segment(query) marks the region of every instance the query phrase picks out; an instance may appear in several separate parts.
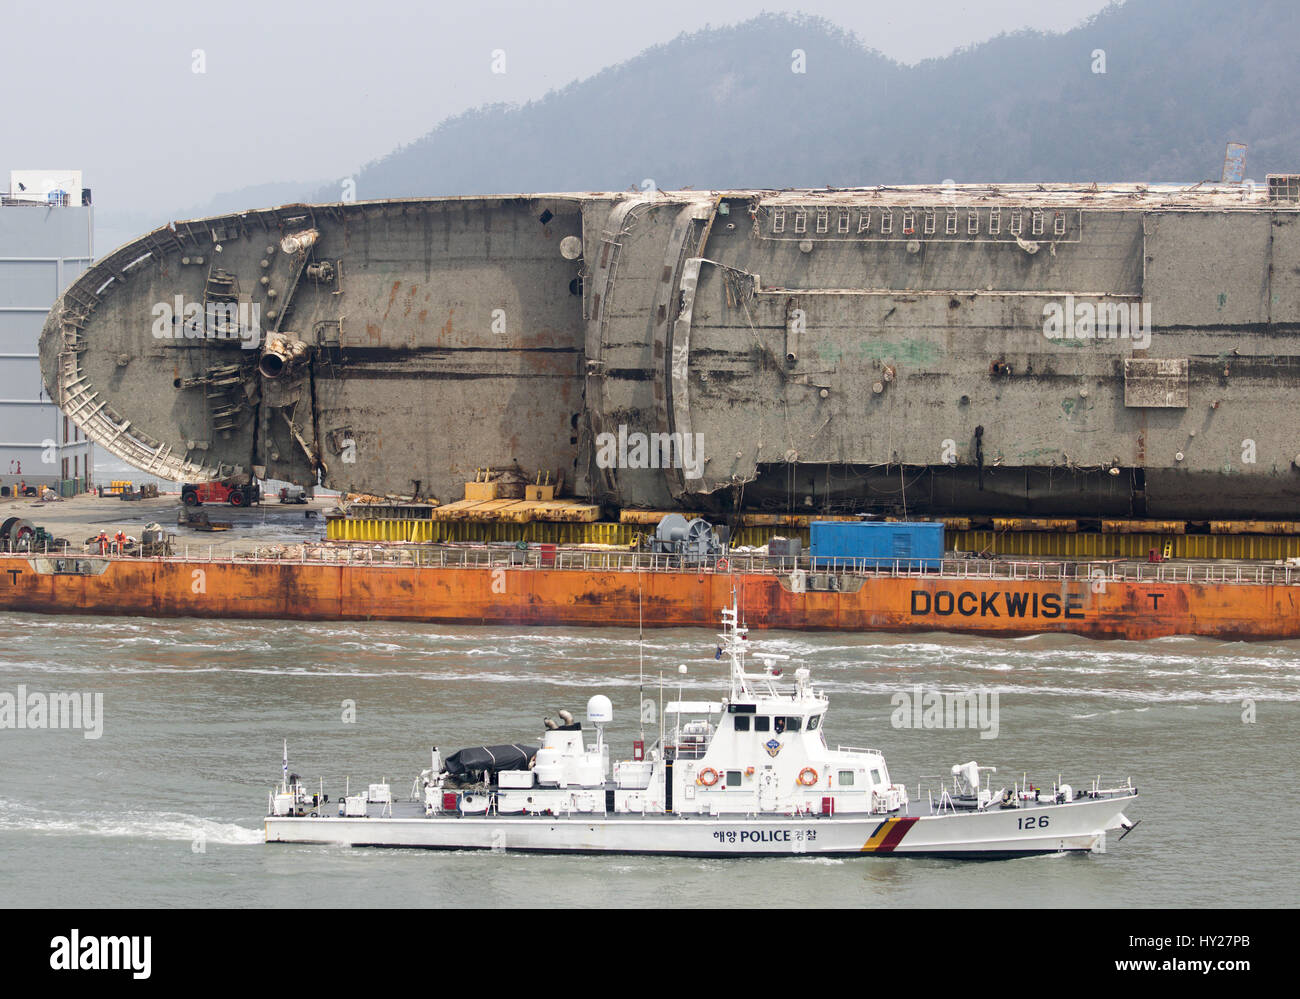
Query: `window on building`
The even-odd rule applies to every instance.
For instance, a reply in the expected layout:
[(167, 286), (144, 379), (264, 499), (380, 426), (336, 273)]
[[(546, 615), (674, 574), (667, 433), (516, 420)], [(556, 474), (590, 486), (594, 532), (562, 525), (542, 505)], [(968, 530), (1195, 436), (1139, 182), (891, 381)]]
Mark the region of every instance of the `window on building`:
[(994, 208), (990, 210), (989, 221), (989, 231), (992, 235), (1000, 233), (1000, 209)]
[(924, 234), (930, 235), (935, 233), (936, 229), (936, 217), (934, 212), (926, 212), (924, 222)]
[(956, 211), (949, 211), (946, 217), (946, 223), (945, 232), (949, 235), (957, 234), (958, 220)]
[(848, 233), (850, 225), (849, 211), (843, 210), (839, 213), (838, 222), (838, 233)]
[(1032, 214), (1031, 219), (1031, 231), (1033, 235), (1041, 235), (1044, 233), (1045, 223), (1043, 212), (1036, 209)]
[(794, 230), (797, 234), (806, 232), (806, 213), (802, 211), (796, 211), (794, 218)]
[(1010, 232), (1015, 235), (1019, 235), (1023, 229), (1022, 218), (1022, 212), (1018, 210), (1011, 212), (1010, 228)]
[(785, 228), (785, 208), (778, 208), (773, 211), (773, 233), (783, 233)]
[(861, 211), (860, 215), (858, 231), (860, 233), (868, 232), (870, 229), (870, 209), (865, 209)]
[(817, 233), (824, 233), (828, 232), (829, 224), (829, 214), (828, 209), (819, 209), (817, 218), (816, 229)]
[(1066, 222), (1064, 214), (1059, 212), (1055, 214), (1054, 225), (1054, 234), (1058, 236), (1065, 234), (1066, 228)]
[(855, 774), (853, 770), (842, 770), (838, 772), (838, 782), (841, 787), (846, 787), (853, 786)]
[(881, 234), (888, 234), (892, 232), (893, 222), (893, 217), (892, 210), (886, 210), (882, 212), (881, 223)]
[(973, 235), (979, 233), (979, 217), (977, 211), (972, 211), (968, 213), (967, 225), (968, 223), (968, 234)]

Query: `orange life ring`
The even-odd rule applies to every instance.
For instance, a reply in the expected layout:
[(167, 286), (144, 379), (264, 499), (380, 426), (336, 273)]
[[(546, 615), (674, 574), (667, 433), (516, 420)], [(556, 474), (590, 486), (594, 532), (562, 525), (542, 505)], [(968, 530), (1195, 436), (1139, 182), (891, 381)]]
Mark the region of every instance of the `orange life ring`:
[(813, 767), (805, 767), (800, 772), (797, 779), (798, 783), (802, 786), (809, 787), (814, 786), (818, 780), (818, 773)]
[(729, 570), (729, 561), (724, 557), (718, 559), (714, 570), (720, 572), (725, 572)]
[(705, 767), (699, 774), (696, 782), (705, 787), (711, 787), (717, 783), (719, 778), (719, 773), (714, 769), (710, 767)]

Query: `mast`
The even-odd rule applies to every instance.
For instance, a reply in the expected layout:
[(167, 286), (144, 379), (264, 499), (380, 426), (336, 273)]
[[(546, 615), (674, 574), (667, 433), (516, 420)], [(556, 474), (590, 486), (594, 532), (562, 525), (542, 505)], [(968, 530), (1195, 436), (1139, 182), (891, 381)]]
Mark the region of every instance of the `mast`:
[(639, 665), (639, 705), (638, 710), (640, 717), (640, 740), (643, 747), (645, 740), (644, 723), (645, 719), (644, 678), (644, 640), (642, 606), (642, 593), (641, 580), (638, 573), (638, 601)]

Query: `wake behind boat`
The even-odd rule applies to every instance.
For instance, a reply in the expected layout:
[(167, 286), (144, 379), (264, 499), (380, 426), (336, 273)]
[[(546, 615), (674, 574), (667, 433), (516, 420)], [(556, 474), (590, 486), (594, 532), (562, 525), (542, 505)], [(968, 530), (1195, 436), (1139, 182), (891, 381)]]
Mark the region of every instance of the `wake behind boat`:
[(539, 745), (475, 746), (443, 758), (435, 747), (407, 802), (394, 800), (389, 784), (371, 784), (364, 793), (346, 793), (332, 810), (323, 786), (314, 794), (288, 769), (286, 748), (283, 779), (269, 797), (266, 842), (461, 849), (722, 856), (914, 854), (985, 858), (1059, 852), (1105, 852), (1108, 831), (1134, 828), (1122, 810), (1138, 795), (1130, 780), (1105, 788), (1098, 779), (1079, 791), (1064, 783), (1043, 792), (1027, 781), (993, 789), (991, 768), (972, 762), (951, 766), (951, 782), (909, 795), (907, 786), (893, 781), (880, 750), (828, 745), (823, 732), (829, 699), (813, 685), (807, 667), (798, 668), (788, 684), (776, 663), (789, 657), (757, 653), (762, 671), (747, 672), (748, 636), (734, 603), (723, 611), (722, 653), (730, 665), (729, 689), (721, 700), (670, 702), (661, 714), (675, 720), (646, 751), (643, 738), (634, 743), (633, 758), (611, 764), (603, 727), (613, 719), (610, 699), (598, 694), (587, 702), (586, 720), (594, 728), (594, 743), (567, 711), (548, 725)]

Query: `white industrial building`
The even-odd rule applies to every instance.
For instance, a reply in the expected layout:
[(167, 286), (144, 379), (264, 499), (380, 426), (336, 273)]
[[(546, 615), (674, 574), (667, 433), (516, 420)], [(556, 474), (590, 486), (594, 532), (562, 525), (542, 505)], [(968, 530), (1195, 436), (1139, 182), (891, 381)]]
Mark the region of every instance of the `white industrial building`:
[(83, 188), (80, 170), (17, 170), (10, 173), (9, 190), (0, 195), (0, 495), (14, 495), (21, 486), (34, 487), (49, 485), (65, 497), (86, 490), (93, 480), (93, 446), (55, 405), (45, 390), (40, 373), (37, 343), (49, 310), (59, 293), (88, 267), (93, 257), (93, 211), (89, 189)]

